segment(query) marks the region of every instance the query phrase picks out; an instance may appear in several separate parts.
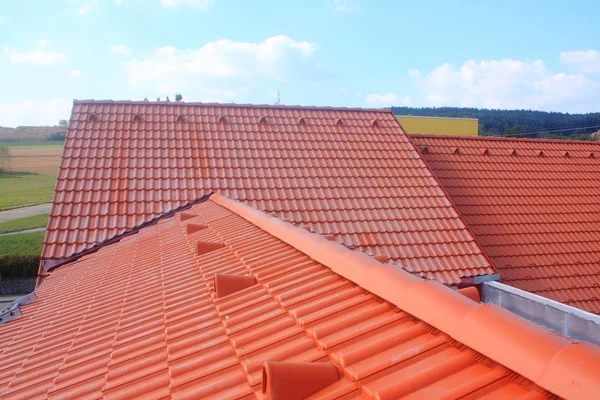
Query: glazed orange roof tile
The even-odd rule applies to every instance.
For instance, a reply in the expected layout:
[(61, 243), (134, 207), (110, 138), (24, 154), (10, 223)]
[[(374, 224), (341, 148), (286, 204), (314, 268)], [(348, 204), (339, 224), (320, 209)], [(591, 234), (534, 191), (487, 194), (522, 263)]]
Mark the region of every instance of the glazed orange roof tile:
[(592, 398), (600, 392), (600, 348), (588, 343), (574, 343), (494, 305), (477, 303), (478, 292), (472, 287), (463, 295), (436, 281), (428, 281), (393, 266), (229, 198), (217, 194), (123, 236), (119, 240), (52, 270), (36, 292), (37, 300), (15, 309), (22, 315), (0, 325), (0, 398), (5, 399), (71, 398), (144, 399), (382, 399), (505, 399)]
[(458, 209), (506, 284), (600, 315), (600, 229), (600, 143), (589, 142), (527, 139), (480, 138), (425, 136), (413, 135), (412, 139)]
[(375, 110), (305, 107), (97, 101), (75, 101), (73, 108), (43, 251), (43, 259), (66, 259), (213, 191), (237, 199), (263, 210), (328, 235), (353, 248), (385, 256), (414, 273), (456, 285), (465, 277), (495, 274), (494, 270), (437, 181), (389, 110)]

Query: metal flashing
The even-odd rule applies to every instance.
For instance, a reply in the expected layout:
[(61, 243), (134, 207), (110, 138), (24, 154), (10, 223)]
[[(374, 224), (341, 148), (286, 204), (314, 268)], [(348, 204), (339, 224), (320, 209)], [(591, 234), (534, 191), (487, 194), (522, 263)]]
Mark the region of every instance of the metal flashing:
[(23, 314), (18, 306), (13, 306), (4, 312), (0, 314), (0, 325), (4, 324), (13, 320), (17, 318)]
[(476, 284), (493, 281), (499, 281), (501, 277), (499, 273), (495, 273), (497, 274), (482, 275), (473, 277), (473, 283)]
[(524, 318), (561, 334), (577, 340), (585, 341), (600, 345), (600, 316), (529, 292), (497, 282), (484, 282), (482, 286), (482, 302), (498, 305)]
[(17, 318), (22, 315), (20, 307), (27, 305), (37, 300), (37, 297), (34, 292), (31, 293), (12, 302), (9, 306), (2, 310), (0, 310), (0, 325), (11, 321)]

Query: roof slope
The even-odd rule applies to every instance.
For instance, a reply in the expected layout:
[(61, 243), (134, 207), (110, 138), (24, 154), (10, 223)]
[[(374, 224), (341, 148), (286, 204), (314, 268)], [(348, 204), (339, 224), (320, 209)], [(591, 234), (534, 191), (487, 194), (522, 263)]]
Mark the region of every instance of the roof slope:
[[(0, 326), (0, 395), (3, 399), (66, 398), (156, 399), (209, 398), (227, 399), (260, 398), (263, 362), (329, 362), (341, 371), (337, 377), (313, 394), (311, 398), (509, 398), (551, 398), (551, 393), (568, 398), (587, 398), (600, 390), (600, 348), (587, 344), (574, 344), (495, 306), (481, 305), (436, 282), (428, 282), (256, 210), (221, 196), (217, 196), (148, 227), (55, 270), (37, 291), (39, 300), (22, 308), (23, 316)], [(215, 297), (213, 279), (216, 273), (251, 276), (257, 283), (223, 297)], [(287, 383), (284, 378), (270, 385)]]
[(211, 191), (221, 193), (325, 234), (331, 234), (348, 246), (375, 254), (384, 254), (413, 272), (455, 284), (465, 277), (495, 273), (481, 250), (390, 111), (274, 106), (211, 105), (187, 103), (120, 103), (85, 101), (75, 103), (66, 141), (43, 252), (43, 259), (66, 258)]
[(501, 276), (503, 282), (527, 291), (598, 314), (600, 313), (600, 164), (600, 145), (595, 143), (545, 140), (412, 136), (412, 140), (422, 149), (427, 148), (423, 156), (461, 213)]

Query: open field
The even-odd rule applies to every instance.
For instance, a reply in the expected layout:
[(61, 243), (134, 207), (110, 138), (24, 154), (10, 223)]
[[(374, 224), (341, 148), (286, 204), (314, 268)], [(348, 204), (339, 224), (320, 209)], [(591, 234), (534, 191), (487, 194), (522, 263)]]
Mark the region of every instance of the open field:
[(64, 141), (57, 141), (39, 140), (34, 141), (28, 141), (0, 142), (0, 145), (5, 146), (10, 148), (25, 147), (57, 147), (62, 148), (64, 145)]
[(0, 142), (25, 141), (46, 141), (50, 135), (54, 135), (66, 132), (67, 128), (58, 126), (20, 126), (16, 128), (0, 127)]
[(36, 274), (44, 238), (46, 232), (34, 232), (0, 237), (0, 272), (4, 278), (19, 277), (26, 277), (35, 276)]
[(60, 164), (64, 141), (51, 141), (33, 140), (18, 142), (0, 142), (0, 146), (9, 148), (9, 156), (0, 158), (0, 167), (8, 172), (0, 174), (0, 210), (49, 202), (51, 201)]
[(0, 210), (35, 204), (50, 202), (52, 198), (57, 175), (42, 175), (22, 173), (0, 173)]
[(0, 223), (0, 233), (11, 232), (40, 227), (45, 227), (47, 223), (49, 216), (48, 214), (41, 214), (32, 216), (13, 220)]
[(62, 151), (62, 142), (58, 145), (41, 145), (34, 142), (24, 145), (22, 144), (27, 142), (23, 142), (18, 145), (8, 146), (10, 150), (10, 156), (3, 162), (4, 168), (10, 171), (26, 172), (57, 176), (60, 164)]

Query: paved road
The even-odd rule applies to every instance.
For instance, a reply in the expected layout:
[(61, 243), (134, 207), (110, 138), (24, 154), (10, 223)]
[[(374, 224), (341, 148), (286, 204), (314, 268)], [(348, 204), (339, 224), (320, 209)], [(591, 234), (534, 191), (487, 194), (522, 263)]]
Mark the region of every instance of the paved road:
[(0, 236), (5, 236), (19, 234), (25, 233), (36, 232), (44, 231), (47, 229), (44, 227), (37, 227), (39, 228), (34, 228), (17, 231), (12, 232), (0, 233)]
[(18, 208), (13, 209), (4, 211), (0, 211), (0, 222), (3, 222), (35, 215), (42, 214), (50, 212), (52, 203), (45, 203), (37, 205)]

